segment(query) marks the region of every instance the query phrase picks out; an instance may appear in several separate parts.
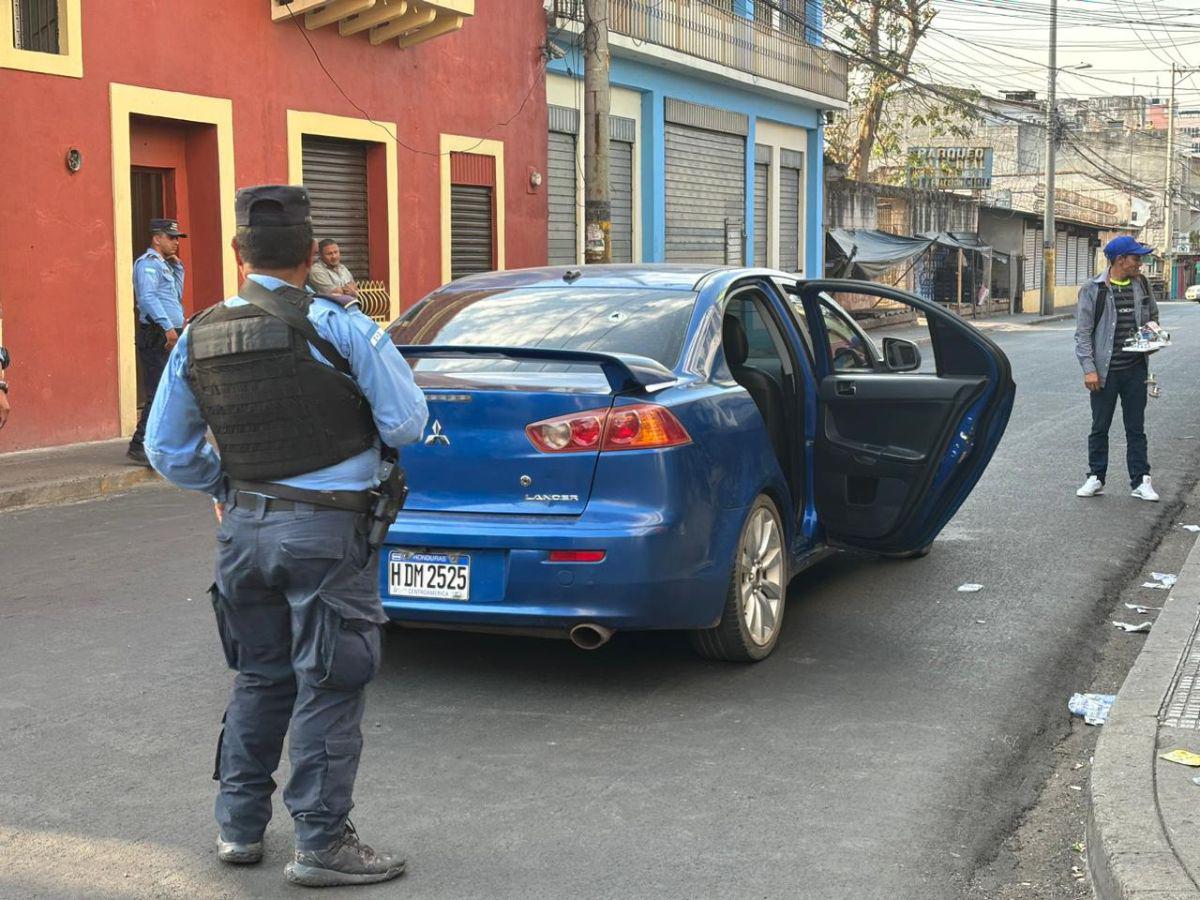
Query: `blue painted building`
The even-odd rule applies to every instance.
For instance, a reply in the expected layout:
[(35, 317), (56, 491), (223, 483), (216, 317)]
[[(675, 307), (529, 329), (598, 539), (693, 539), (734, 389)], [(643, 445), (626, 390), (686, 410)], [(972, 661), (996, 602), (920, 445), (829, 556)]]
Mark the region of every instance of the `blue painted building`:
[[(812, 0), (609, 0), (611, 111), (610, 150), (613, 262), (694, 262), (760, 265), (812, 275), (821, 274), (823, 257), (823, 125), (826, 111), (846, 108), (846, 60), (820, 46), (821, 4)], [(549, 204), (548, 261), (557, 265), (583, 260), (583, 61), (579, 46), (583, 0), (549, 0), (549, 45), (565, 55), (551, 60), (547, 76), (548, 126), (547, 192)]]

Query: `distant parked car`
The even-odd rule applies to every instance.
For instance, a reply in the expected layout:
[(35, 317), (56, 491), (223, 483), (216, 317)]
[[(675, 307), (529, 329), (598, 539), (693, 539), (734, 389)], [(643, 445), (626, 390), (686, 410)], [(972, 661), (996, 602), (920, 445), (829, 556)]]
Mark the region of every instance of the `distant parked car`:
[(1185, 292), (1185, 300), (1200, 301), (1200, 284), (1194, 285), (1187, 288)]
[[(1007, 358), (986, 336), (936, 304), (876, 283), (801, 279), (761, 269), (672, 266), (602, 266), (514, 271), (463, 278), (432, 293), (389, 327), (390, 336), (411, 364), (431, 410), (426, 437), (403, 454), (411, 492), (382, 553), (380, 590), (388, 615), (403, 623), (569, 637), (584, 649), (601, 646), (617, 629), (683, 629), (706, 657), (755, 661), (770, 655), (779, 637), (789, 580), (835, 548), (855, 548), (893, 556), (921, 555), (967, 497), (991, 458), (1008, 421), (1015, 391)], [(916, 343), (884, 337), (881, 351), (830, 296), (839, 292), (908, 303), (928, 318), (936, 364), (923, 366)]]

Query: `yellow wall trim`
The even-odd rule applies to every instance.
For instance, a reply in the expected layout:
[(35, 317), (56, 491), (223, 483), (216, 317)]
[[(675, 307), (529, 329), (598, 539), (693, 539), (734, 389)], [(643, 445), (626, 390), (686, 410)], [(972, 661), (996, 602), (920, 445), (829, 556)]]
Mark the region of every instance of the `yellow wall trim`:
[(505, 244), (506, 220), (505, 188), (504, 145), (502, 141), (450, 134), (440, 134), (440, 187), (442, 283), (448, 283), (451, 279), (451, 153), (459, 152), (490, 156), (495, 159), (495, 178), (494, 201), (495, 208), (496, 270), (506, 269)]
[(119, 389), (119, 421), (122, 434), (131, 434), (136, 426), (137, 408), (136, 359), (134, 341), (135, 323), (132, 266), (135, 250), (130, 232), (131, 211), (131, 173), (130, 116), (134, 114), (215, 126), (218, 151), (218, 174), (221, 232), (223, 286), (226, 297), (234, 295), (238, 287), (237, 264), (231, 245), (235, 230), (234, 201), (235, 184), (232, 103), (229, 99), (186, 94), (113, 83), (110, 87), (114, 220), (114, 242), (116, 261), (117, 372)]
[(386, 212), (389, 273), (388, 286), (391, 319), (399, 317), (400, 291), (399, 235), (397, 227), (398, 205), (398, 158), (395, 136), (398, 132), (395, 123), (288, 109), (287, 116), (288, 179), (291, 184), (303, 185), (302, 137), (306, 135), (339, 138), (383, 145), (386, 155)]
[(0, 0), (0, 68), (18, 69), (37, 73), (78, 78), (83, 77), (81, 0), (58, 0), (58, 19), (60, 23), (59, 44), (61, 53), (56, 54), (15, 49), (13, 6), (16, 0)]

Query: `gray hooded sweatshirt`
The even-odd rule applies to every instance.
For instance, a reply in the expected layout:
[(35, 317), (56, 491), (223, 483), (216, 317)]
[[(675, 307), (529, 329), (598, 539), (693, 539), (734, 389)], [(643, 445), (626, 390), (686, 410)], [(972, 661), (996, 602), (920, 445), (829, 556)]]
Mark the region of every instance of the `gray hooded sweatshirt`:
[[(1107, 270), (1080, 286), (1077, 302), (1075, 340), (1076, 355), (1085, 374), (1095, 372), (1100, 375), (1101, 386), (1105, 384), (1112, 356), (1116, 324), (1116, 312)], [(1132, 284), (1135, 300), (1134, 312), (1138, 328), (1150, 320), (1158, 322), (1159, 312), (1157, 304), (1148, 288), (1148, 283), (1143, 275), (1135, 275)], [(1098, 320), (1095, 319), (1096, 303), (1103, 287), (1106, 302)]]

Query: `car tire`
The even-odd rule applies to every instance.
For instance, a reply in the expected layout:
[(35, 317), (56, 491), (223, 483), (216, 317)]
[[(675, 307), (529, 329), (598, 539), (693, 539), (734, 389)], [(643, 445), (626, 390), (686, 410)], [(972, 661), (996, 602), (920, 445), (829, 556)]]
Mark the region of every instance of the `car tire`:
[(752, 505), (740, 532), (721, 618), (714, 627), (694, 630), (688, 634), (693, 649), (702, 656), (717, 660), (746, 663), (760, 661), (770, 655), (778, 641), (785, 611), (788, 580), (788, 558), (786, 537), (776, 505), (765, 495), (760, 495)]

